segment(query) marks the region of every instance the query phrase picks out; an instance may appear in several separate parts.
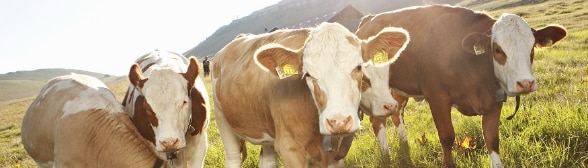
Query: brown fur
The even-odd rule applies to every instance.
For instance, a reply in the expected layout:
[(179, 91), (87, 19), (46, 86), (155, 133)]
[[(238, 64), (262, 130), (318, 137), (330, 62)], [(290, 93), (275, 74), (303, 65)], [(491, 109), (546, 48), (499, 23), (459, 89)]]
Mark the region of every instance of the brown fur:
[[(436, 5), (383, 13), (373, 16), (365, 16), (356, 34), (359, 38), (364, 39), (377, 33), (386, 26), (402, 27), (411, 34), (411, 41), (394, 64), (390, 65), (390, 86), (410, 95), (423, 95), (429, 104), (443, 148), (443, 166), (454, 166), (450, 151), (455, 135), (451, 121), (450, 109), (454, 105), (463, 115), (482, 115), (484, 135), (488, 151), (494, 151), (498, 153), (498, 126), (502, 102), (497, 102), (495, 98), (495, 91), (500, 88), (493, 71), (493, 58), (489, 53), (478, 55), (473, 54), (472, 44), (481, 44), (487, 51), (491, 50), (488, 36), (470, 40), (472, 33), (481, 35), (489, 31), (496, 20), (485, 14), (476, 12), (465, 8)], [(565, 36), (565, 32), (554, 30), (556, 35), (539, 35), (557, 41)], [(506, 58), (495, 58), (500, 62)], [(396, 100), (401, 103), (405, 97)], [(541, 41), (547, 41), (542, 38), (537, 38)]]
[[(148, 142), (142, 138), (122, 108), (115, 108), (119, 111), (112, 112), (96, 108), (82, 111), (63, 117), (63, 107), (66, 102), (80, 96), (79, 93), (87, 89), (85, 85), (78, 83), (74, 87), (60, 90), (46, 90), (58, 81), (54, 79), (48, 83), (40, 93), (48, 92), (45, 96), (40, 95), (33, 101), (23, 118), (21, 134), (24, 146), (27, 152), (39, 165), (54, 162), (56, 167), (152, 167), (158, 158)], [(77, 99), (86, 99), (93, 101), (90, 96)], [(108, 106), (121, 106), (116, 103)], [(51, 167), (53, 165), (43, 165)]]
[(135, 105), (135, 112), (132, 118), (133, 118), (132, 123), (138, 128), (150, 128), (148, 129), (138, 129), (138, 130), (142, 136), (154, 144), (155, 144), (155, 136), (154, 132), (151, 128), (150, 130), (152, 124), (158, 125), (158, 122), (154, 112), (151, 110), (147, 110), (146, 106), (145, 105), (149, 106), (148, 105), (145, 101), (145, 97), (141, 95), (137, 97)]
[[(257, 66), (251, 57), (257, 48), (269, 43), (277, 43), (293, 49), (301, 48), (308, 36), (308, 29), (291, 31), (279, 30), (257, 40), (243, 41), (248, 37), (238, 38), (229, 44), (215, 56), (215, 62), (213, 66), (214, 78), (220, 81), (230, 79), (231, 81), (217, 82), (214, 93), (222, 108), (226, 119), (230, 124), (234, 131), (244, 136), (255, 138), (262, 138), (264, 132), (277, 139), (275, 146), (276, 151), (281, 154), (283, 160), (288, 164), (303, 161), (312, 157), (312, 165), (324, 165), (335, 161), (333, 156), (323, 151), (321, 145), (323, 137), (318, 131), (318, 112), (306, 82), (301, 78), (301, 74), (280, 80), (273, 74), (265, 72)], [(220, 74), (222, 68), (241, 69), (237, 72)], [(297, 167), (302, 165), (284, 165)], [(278, 62), (268, 64), (282, 64)], [(233, 97), (239, 95), (238, 100)], [(292, 128), (292, 124), (297, 125)], [(234, 84), (227, 85), (230, 82)]]

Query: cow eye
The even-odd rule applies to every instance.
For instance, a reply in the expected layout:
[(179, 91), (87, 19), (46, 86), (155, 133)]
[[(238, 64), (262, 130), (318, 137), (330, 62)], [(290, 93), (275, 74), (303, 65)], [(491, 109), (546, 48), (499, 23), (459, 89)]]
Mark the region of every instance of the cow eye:
[(357, 71), (361, 71), (362, 70), (362, 66), (360, 65), (359, 65), (354, 69)]
[(495, 53), (502, 53), (502, 50), (500, 48), (496, 47), (494, 50)]
[(304, 77), (307, 78), (315, 79), (313, 76), (308, 73), (306, 73), (305, 72)]

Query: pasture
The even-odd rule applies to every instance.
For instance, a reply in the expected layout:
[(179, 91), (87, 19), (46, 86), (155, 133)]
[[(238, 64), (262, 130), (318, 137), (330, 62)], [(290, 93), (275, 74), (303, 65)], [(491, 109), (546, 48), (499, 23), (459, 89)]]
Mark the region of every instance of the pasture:
[[(532, 27), (541, 27), (551, 23), (558, 23), (568, 28), (568, 36), (555, 47), (535, 50), (534, 73), (538, 81), (539, 90), (528, 95), (521, 96), (521, 109), (511, 121), (505, 118), (514, 112), (515, 104), (513, 98), (509, 98), (503, 107), (500, 128), (500, 144), (501, 160), (506, 167), (588, 167), (588, 12), (585, 8), (588, 4), (588, 0), (576, 0), (572, 1), (556, 0), (535, 4), (501, 9), (487, 12), (495, 17), (505, 12), (522, 15)], [(392, 123), (388, 119), (388, 139), (390, 146), (392, 167), (439, 167), (441, 163), (441, 148), (427, 102), (415, 102), (411, 98), (405, 112), (405, 119), (409, 142), (408, 147), (400, 145)], [(0, 105), (0, 162), (0, 167), (37, 167), (23, 149), (20, 137), (20, 122), (25, 111), (33, 98)], [(489, 167), (490, 163), (482, 135), (480, 117), (467, 117), (454, 110), (452, 116), (456, 134), (453, 156), (458, 167)], [(381, 167), (378, 146), (367, 117), (362, 122), (362, 129), (358, 131), (351, 149), (345, 160), (348, 167)], [(224, 161), (223, 146), (216, 125), (214, 115), (212, 115), (209, 131), (209, 146), (204, 167), (223, 167)], [(123, 79), (106, 83), (121, 101), (129, 83)], [(258, 156), (260, 147), (248, 144), (248, 155), (243, 167), (257, 167)], [(212, 93), (210, 78), (205, 78), (208, 91)], [(11, 93), (0, 93), (2, 95)]]

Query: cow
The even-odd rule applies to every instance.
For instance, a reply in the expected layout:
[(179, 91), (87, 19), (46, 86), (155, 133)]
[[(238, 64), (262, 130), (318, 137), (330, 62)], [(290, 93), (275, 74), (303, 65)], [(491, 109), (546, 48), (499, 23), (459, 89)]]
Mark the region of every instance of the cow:
[(198, 75), (199, 71), (196, 58), (192, 57), (188, 58), (173, 52), (156, 50), (139, 57), (131, 67), (128, 75), (130, 84), (122, 103), (126, 113), (130, 115), (134, 124), (142, 135), (153, 144), (161, 158), (171, 159), (174, 165), (193, 167), (202, 167), (208, 146), (206, 131), (209, 123), (209, 100), (208, 93), (202, 80)]
[(224, 147), (226, 167), (239, 167), (246, 155), (245, 141), (262, 146), (260, 157), (260, 167), (276, 167), (279, 154), (285, 167), (333, 167), (344, 166), (342, 159), (350, 147), (353, 133), (361, 128), (358, 112), (362, 79), (362, 65), (371, 63), (378, 67), (389, 64), (396, 59), (398, 53), (409, 39), (407, 31), (397, 28), (387, 28), (367, 40), (358, 40), (354, 34), (338, 23), (322, 23), (316, 27), (296, 29), (281, 29), (273, 32), (256, 35), (249, 34), (238, 37), (229, 43), (216, 53), (212, 67), (212, 82), (216, 120)]
[(22, 121), (21, 136), (24, 149), (39, 166), (47, 168), (52, 167), (169, 167), (168, 162), (159, 158), (149, 142), (141, 136), (124, 110), (113, 94), (105, 84), (97, 78), (86, 75), (76, 74), (54, 77), (42, 88), (39, 94), (30, 105), (25, 113)]
[[(390, 76), (389, 81), (384, 81), (393, 89), (393, 95), (399, 104), (397, 113), (392, 116), (393, 122), (400, 131), (401, 142), (407, 140), (404, 132), (403, 113), (408, 97), (428, 102), (443, 150), (443, 159), (442, 163), (444, 167), (454, 167), (451, 149), (454, 143), (455, 135), (450, 113), (452, 105), (465, 116), (481, 115), (484, 140), (490, 156), (492, 167), (503, 167), (499, 155), (499, 143), (498, 128), (502, 106), (507, 97), (524, 95), (537, 90), (538, 86), (531, 69), (534, 53), (534, 48), (540, 48), (552, 46), (566, 36), (567, 32), (565, 28), (559, 25), (550, 25), (539, 29), (531, 28), (525, 20), (517, 15), (506, 13), (495, 19), (484, 13), (461, 7), (446, 5), (430, 5), (406, 8), (363, 17), (356, 35), (361, 39), (366, 39), (388, 26), (400, 27), (406, 29), (411, 35), (411, 42), (401, 54), (395, 63), (389, 66)], [(376, 135), (385, 136), (385, 119), (373, 117), (371, 119)], [(383, 137), (377, 139), (386, 143)], [(386, 154), (388, 149), (384, 149)]]

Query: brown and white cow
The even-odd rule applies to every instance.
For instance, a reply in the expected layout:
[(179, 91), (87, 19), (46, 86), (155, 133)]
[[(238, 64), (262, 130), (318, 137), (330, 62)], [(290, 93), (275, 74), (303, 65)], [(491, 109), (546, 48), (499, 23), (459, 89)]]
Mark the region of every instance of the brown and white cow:
[[(215, 105), (215, 115), (219, 130), (225, 149), (225, 167), (239, 167), (246, 154), (244, 140), (263, 146), (259, 167), (274, 167), (278, 165), (276, 157), (279, 153), (285, 167), (319, 166), (317, 167), (341, 166), (342, 160), (350, 145), (351, 134), (361, 128), (358, 113), (362, 75), (362, 65), (369, 61), (380, 66), (388, 64), (396, 59), (395, 55), (408, 40), (408, 34), (403, 30), (395, 28), (388, 28), (367, 40), (361, 40), (338, 23), (323, 23), (316, 27), (290, 30), (284, 29), (259, 35), (249, 35), (238, 37), (228, 44), (215, 55), (212, 72), (212, 80)], [(322, 144), (324, 139), (341, 139), (343, 146), (337, 153), (325, 152)], [(385, 52), (390, 54), (380, 54)]]
[[(531, 68), (535, 46), (538, 48), (552, 46), (567, 35), (565, 28), (557, 25), (552, 25), (538, 29), (531, 28), (520, 16), (506, 13), (495, 19), (483, 13), (464, 8), (444, 5), (433, 5), (407, 8), (364, 17), (356, 33), (359, 38), (365, 39), (377, 33), (386, 26), (392, 26), (404, 28), (411, 34), (411, 42), (395, 63), (390, 66), (390, 80), (386, 81), (393, 89), (395, 99), (400, 103), (398, 115), (391, 116), (395, 125), (404, 132), (402, 113), (406, 104), (407, 97), (413, 97), (417, 99), (425, 99), (429, 104), (443, 149), (443, 166), (453, 167), (454, 163), (451, 155), (451, 150), (455, 137), (454, 129), (452, 125), (450, 111), (452, 106), (465, 115), (482, 115), (483, 134), (493, 167), (502, 167), (499, 155), (499, 143), (498, 128), (502, 106), (507, 96), (516, 96), (532, 92), (537, 89), (537, 84)], [(385, 136), (384, 129), (385, 120), (378, 118), (372, 118), (374, 128), (378, 136)], [(379, 137), (378, 139), (385, 142), (385, 137)], [(405, 134), (400, 138), (406, 140)]]
[(176, 161), (180, 166), (197, 167), (202, 167), (208, 145), (206, 131), (209, 121), (209, 101), (207, 91), (202, 80), (198, 75), (199, 69), (195, 57), (187, 58), (179, 54), (167, 51), (160, 51), (156, 50), (138, 58), (129, 73), (130, 86), (122, 103), (126, 112), (132, 117), (133, 122), (143, 136), (154, 144), (161, 158), (173, 159), (176, 155), (178, 160), (173, 160), (174, 165)]
[(156, 153), (152, 148), (149, 142), (141, 136), (113, 94), (104, 83), (97, 78), (85, 75), (72, 74), (53, 78), (43, 87), (39, 94), (29, 107), (23, 118), (21, 130), (22, 143), (27, 152), (40, 167), (167, 167), (167, 161), (158, 158)]

